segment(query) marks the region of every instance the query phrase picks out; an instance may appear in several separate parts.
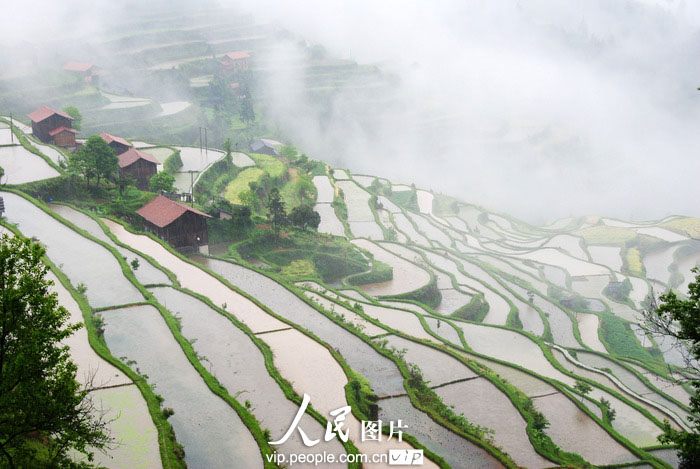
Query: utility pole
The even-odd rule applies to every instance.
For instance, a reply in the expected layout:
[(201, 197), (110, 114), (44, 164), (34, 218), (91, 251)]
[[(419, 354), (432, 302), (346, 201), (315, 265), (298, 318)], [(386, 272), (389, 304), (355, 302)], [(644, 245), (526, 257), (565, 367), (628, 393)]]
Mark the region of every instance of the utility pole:
[(202, 152), (202, 128), (200, 125), (199, 130), (199, 141), (200, 155)]
[(205, 155), (208, 156), (208, 146), (207, 133), (207, 129), (208, 128), (204, 127), (204, 134), (205, 142), (204, 146), (205, 150)]
[(193, 188), (194, 180), (193, 175), (195, 171), (193, 170), (189, 170), (191, 180), (190, 199), (190, 203), (193, 208)]

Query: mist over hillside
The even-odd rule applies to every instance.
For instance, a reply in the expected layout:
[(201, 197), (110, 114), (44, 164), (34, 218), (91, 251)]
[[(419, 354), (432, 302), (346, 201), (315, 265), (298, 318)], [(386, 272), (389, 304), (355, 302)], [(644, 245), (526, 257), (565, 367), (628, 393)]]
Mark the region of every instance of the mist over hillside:
[[(273, 63), (260, 74), (254, 98), (263, 102), (270, 129), (313, 156), (359, 172), (367, 172), (412, 182), (539, 223), (570, 215), (597, 214), (635, 219), (656, 219), (671, 214), (697, 215), (698, 138), (695, 133), (698, 66), (696, 62), (700, 9), (691, 2), (666, 1), (572, 2), (456, 1), (438, 2), (305, 1), (293, 4), (273, 0), (204, 2), (86, 2), (75, 0), (67, 3), (41, 2), (34, 8), (12, 3), (0, 22), (4, 40), (13, 45), (5, 57), (5, 68), (16, 70), (79, 55), (113, 68), (112, 78), (104, 80), (111, 92), (136, 91), (163, 102), (193, 101), (187, 78), (167, 77), (149, 70), (147, 43), (131, 44), (119, 38), (127, 35), (123, 23), (133, 28), (157, 15), (165, 28), (169, 19), (162, 11), (189, 11), (205, 35), (227, 20), (228, 14), (249, 12), (256, 25), (251, 34), (267, 33), (266, 48), (256, 52), (259, 63)], [(324, 84), (323, 93), (310, 92), (304, 66), (310, 50), (324, 61), (351, 60), (372, 73), (347, 74), (341, 82)], [(190, 26), (171, 38), (173, 51), (201, 32)], [(194, 56), (221, 53), (212, 41), (189, 45)], [(227, 9), (217, 15), (206, 11), (218, 3)], [(183, 143), (191, 143), (198, 136), (190, 131)]]

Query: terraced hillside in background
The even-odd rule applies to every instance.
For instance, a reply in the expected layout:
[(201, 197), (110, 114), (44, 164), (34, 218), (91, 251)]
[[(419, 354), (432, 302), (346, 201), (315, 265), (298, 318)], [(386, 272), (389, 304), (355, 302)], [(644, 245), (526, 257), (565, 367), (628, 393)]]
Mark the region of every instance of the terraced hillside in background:
[[(266, 458), (275, 449), (268, 443), (283, 436), (305, 393), (312, 401), (300, 424), (311, 437), (320, 439), (332, 410), (351, 404), (349, 442), (332, 439), (312, 449), (337, 453), (380, 454), (391, 448), (423, 448), (430, 465), (445, 467), (651, 466), (674, 466), (673, 452), (657, 444), (664, 420), (676, 428), (688, 428), (690, 390), (674, 381), (683, 364), (682, 353), (661, 338), (646, 335), (638, 322), (651, 297), (673, 288), (682, 294), (693, 277), (689, 270), (700, 263), (700, 220), (677, 216), (643, 224), (600, 217), (567, 219), (539, 227), (442, 194), (317, 163), (312, 166), (315, 202), (324, 234), (313, 239), (313, 248), (270, 248), (261, 260), (255, 250), (241, 256), (235, 249), (212, 249), (210, 255), (186, 257), (153, 236), (137, 230), (123, 220), (57, 202), (47, 203), (25, 194), (23, 183), (55, 177), (63, 171), (56, 161), (66, 156), (53, 147), (39, 145), (24, 128), (15, 130), (16, 144), (0, 148), (8, 185), (0, 189), (6, 208), (1, 229), (37, 239), (46, 247), (60, 301), (86, 328), (68, 344), (81, 370), (98, 370), (101, 384), (91, 392), (115, 418), (110, 429), (120, 445), (108, 454), (98, 453), (98, 462), (108, 467), (180, 467), (227, 467), (235, 460), (243, 467), (271, 467)], [(359, 420), (368, 420), (375, 404), (383, 422), (400, 420), (406, 425), (404, 441), (361, 442)], [(184, 164), (205, 179), (223, 153), (205, 155), (182, 148)], [(238, 153), (233, 171), (271, 171), (271, 159)], [(296, 432), (278, 451), (285, 453), (309, 451)], [(349, 270), (331, 276), (326, 267), (342, 260)], [(577, 382), (587, 382), (593, 389), (584, 395), (577, 391)], [(173, 149), (150, 150), (165, 159)]]

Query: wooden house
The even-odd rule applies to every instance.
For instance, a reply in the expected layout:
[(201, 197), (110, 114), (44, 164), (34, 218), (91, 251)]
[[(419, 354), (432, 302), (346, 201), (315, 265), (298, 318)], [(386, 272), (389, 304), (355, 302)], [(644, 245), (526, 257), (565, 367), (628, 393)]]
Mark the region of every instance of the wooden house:
[(251, 55), (248, 51), (234, 51), (224, 54), (219, 60), (219, 62), (223, 72), (235, 73), (249, 70), (250, 65), (249, 62)]
[(96, 66), (90, 63), (70, 61), (65, 63), (63, 67), (64, 71), (77, 75), (83, 78), (86, 83), (96, 84), (98, 76), (98, 70)]
[(151, 177), (157, 173), (157, 167), (160, 163), (155, 157), (151, 155), (132, 148), (118, 155), (118, 161), (120, 177), (125, 178), (130, 178), (134, 179), (136, 186), (142, 190), (148, 190)]
[(103, 131), (100, 135), (103, 140), (114, 150), (117, 155), (119, 155), (127, 151), (133, 147), (133, 145), (123, 138), (104, 132)]
[(72, 127), (73, 118), (64, 112), (58, 111), (46, 106), (43, 106), (28, 115), (32, 125), (32, 131), (33, 135), (43, 142), (58, 145), (64, 147), (75, 147), (75, 134), (77, 133)]
[(136, 212), (144, 219), (146, 229), (163, 239), (176, 248), (182, 250), (198, 250), (200, 246), (206, 246), (208, 242), (207, 218), (211, 218), (210, 216), (184, 204), (172, 200), (160, 194), (150, 202)]

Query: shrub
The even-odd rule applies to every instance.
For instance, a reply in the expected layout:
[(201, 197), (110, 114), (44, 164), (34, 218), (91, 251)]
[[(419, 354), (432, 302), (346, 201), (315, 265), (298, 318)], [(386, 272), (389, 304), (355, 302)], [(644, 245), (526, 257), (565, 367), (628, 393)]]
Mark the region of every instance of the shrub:
[(461, 307), (454, 312), (452, 316), (462, 319), (472, 321), (479, 322), (483, 321), (489, 310), (490, 306), (485, 300), (483, 293), (474, 296), (468, 304)]
[(393, 270), (391, 266), (382, 262), (373, 259), (371, 270), (352, 275), (346, 279), (346, 284), (354, 286), (363, 285), (389, 281), (393, 279)]
[(168, 173), (172, 174), (178, 171), (183, 165), (180, 152), (179, 150), (175, 150), (174, 153), (169, 156), (165, 161), (163, 167), (164, 171), (168, 172)]

